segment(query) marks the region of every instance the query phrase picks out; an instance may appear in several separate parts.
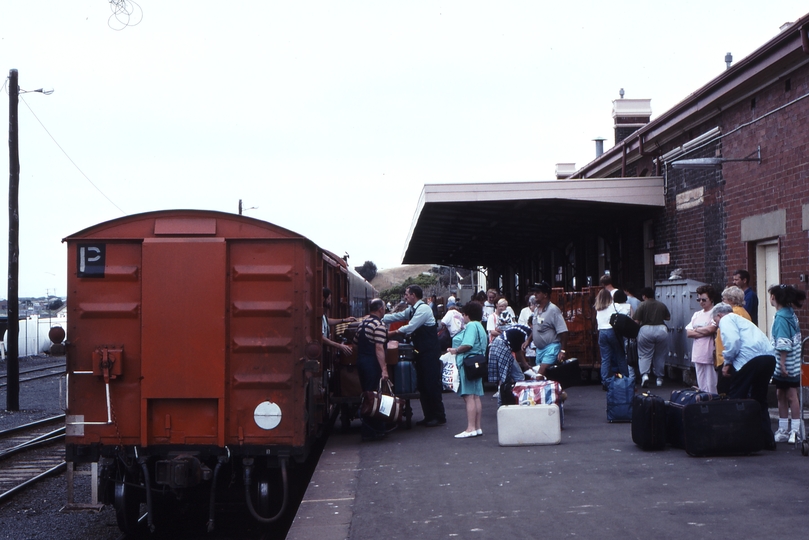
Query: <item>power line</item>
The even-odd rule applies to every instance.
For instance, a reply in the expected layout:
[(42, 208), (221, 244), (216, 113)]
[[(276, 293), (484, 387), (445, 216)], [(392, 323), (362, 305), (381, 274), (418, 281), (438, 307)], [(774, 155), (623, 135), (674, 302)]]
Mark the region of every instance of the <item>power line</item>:
[(26, 106), (38, 122), (56, 145), (79, 172), (96, 190), (114, 206), (124, 215), (128, 214), (115, 203), (95, 184), (92, 181), (80, 168), (60, 145), (27, 103), (25, 99), (21, 96), (21, 100)]

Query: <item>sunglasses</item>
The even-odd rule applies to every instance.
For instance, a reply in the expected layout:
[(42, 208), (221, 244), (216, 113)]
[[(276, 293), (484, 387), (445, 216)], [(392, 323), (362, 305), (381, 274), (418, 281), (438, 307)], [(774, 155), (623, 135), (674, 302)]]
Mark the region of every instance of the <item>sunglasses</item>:
[(698, 298), (697, 301), (700, 302), (700, 303), (709, 301), (709, 299), (707, 298)]

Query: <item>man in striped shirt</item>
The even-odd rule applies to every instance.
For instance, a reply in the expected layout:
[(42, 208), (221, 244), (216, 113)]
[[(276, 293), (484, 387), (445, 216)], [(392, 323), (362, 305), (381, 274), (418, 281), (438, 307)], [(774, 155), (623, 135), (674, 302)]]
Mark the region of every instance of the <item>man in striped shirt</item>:
[[(375, 391), (379, 389), (380, 380), (388, 380), (388, 375), (385, 354), (385, 348), (387, 340), (387, 329), (381, 318), (385, 315), (385, 304), (381, 299), (375, 298), (370, 303), (370, 316), (361, 322), (353, 341), (358, 347), (357, 355), (357, 365), (362, 391)], [(363, 441), (377, 440), (385, 437), (385, 427), (382, 421), (375, 419), (363, 418), (361, 432)]]

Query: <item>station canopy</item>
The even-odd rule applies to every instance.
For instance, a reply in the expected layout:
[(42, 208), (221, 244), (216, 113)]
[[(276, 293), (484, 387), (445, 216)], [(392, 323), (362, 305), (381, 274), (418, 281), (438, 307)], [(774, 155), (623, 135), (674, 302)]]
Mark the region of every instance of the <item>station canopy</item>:
[(524, 258), (527, 253), (544, 245), (555, 245), (584, 236), (598, 234), (600, 229), (619, 227), (641, 227), (643, 222), (659, 214), (665, 205), (663, 177), (637, 177), (631, 178), (570, 179), (531, 182), (428, 184), (423, 188), (404, 249), (402, 264), (437, 264), (467, 268), (499, 266), (510, 260)]

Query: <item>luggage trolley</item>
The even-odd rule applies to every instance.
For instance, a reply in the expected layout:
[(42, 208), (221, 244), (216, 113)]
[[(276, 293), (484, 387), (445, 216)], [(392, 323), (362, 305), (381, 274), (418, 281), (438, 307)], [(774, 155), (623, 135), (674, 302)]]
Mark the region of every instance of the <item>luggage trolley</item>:
[(801, 451), (803, 456), (809, 456), (809, 442), (806, 437), (805, 416), (804, 390), (809, 388), (809, 361), (807, 361), (805, 353), (806, 353), (807, 342), (809, 342), (809, 337), (802, 339), (801, 348), (801, 374), (799, 388), (800, 417), (802, 421), (800, 423), (800, 440), (795, 443), (801, 445)]

